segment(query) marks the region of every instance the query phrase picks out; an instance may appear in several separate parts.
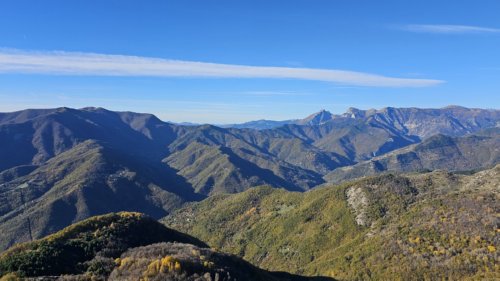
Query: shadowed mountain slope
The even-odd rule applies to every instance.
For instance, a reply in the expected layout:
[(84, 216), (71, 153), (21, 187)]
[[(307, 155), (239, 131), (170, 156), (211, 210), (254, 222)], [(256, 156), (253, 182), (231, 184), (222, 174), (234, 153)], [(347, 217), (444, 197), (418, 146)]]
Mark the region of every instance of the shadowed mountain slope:
[(194, 193), (188, 184), (169, 167), (160, 163), (155, 164), (137, 157), (131, 156), (91, 140), (79, 144), (71, 149), (60, 154), (23, 176), (4, 182), (0, 186), (0, 246), (4, 248), (14, 243), (28, 240), (30, 235), (34, 238), (39, 238), (58, 230), (72, 223), (94, 215), (117, 211), (140, 211), (159, 218), (188, 201), (198, 200), (204, 197)]

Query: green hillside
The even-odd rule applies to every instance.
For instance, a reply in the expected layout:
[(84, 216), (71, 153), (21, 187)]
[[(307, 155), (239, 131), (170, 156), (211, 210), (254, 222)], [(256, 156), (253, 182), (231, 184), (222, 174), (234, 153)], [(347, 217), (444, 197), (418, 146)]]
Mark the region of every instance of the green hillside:
[(211, 246), (241, 256), (256, 265), (271, 270), (284, 270), (307, 275), (327, 275), (343, 280), (383, 280), (394, 279), (413, 280), (449, 278), (453, 280), (460, 279), (499, 278), (498, 251), (500, 232), (498, 228), (500, 165), (493, 169), (480, 172), (469, 176), (438, 172), (397, 176), (386, 175), (369, 178), (336, 186), (323, 187), (304, 193), (298, 193), (264, 187), (256, 188), (239, 194), (215, 196), (181, 209), (163, 220), (166, 225), (190, 234), (205, 241)]

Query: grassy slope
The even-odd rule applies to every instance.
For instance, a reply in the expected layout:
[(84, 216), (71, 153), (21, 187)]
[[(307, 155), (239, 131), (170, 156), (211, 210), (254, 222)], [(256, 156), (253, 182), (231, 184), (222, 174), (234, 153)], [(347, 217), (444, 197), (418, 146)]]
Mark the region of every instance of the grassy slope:
[(440, 172), (402, 176), (383, 175), (337, 186), (323, 187), (303, 194), (261, 187), (240, 194), (217, 196), (184, 208), (163, 220), (168, 225), (206, 241), (210, 245), (241, 256), (253, 263), (269, 270), (285, 270), (308, 275), (320, 274), (348, 280), (384, 280), (388, 278), (416, 279), (446, 277), (453, 278), (490, 278), (499, 277), (497, 248), (499, 243), (498, 219), (495, 215), (498, 211), (500, 165), (493, 169), (467, 176), (461, 176)]

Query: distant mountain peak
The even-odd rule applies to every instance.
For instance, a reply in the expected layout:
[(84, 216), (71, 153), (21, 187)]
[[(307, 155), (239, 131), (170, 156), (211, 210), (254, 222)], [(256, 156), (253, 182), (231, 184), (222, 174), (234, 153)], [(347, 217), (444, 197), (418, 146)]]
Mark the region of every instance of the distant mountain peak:
[(463, 110), (469, 109), (463, 106), (455, 105), (449, 105), (443, 108), (444, 109), (465, 109)]
[(321, 125), (333, 119), (334, 115), (328, 111), (324, 109), (321, 110), (299, 121), (298, 124), (303, 125)]
[(357, 108), (351, 107), (349, 107), (346, 112), (346, 113), (343, 114), (344, 117), (355, 118), (361, 118), (365, 117), (365, 111)]

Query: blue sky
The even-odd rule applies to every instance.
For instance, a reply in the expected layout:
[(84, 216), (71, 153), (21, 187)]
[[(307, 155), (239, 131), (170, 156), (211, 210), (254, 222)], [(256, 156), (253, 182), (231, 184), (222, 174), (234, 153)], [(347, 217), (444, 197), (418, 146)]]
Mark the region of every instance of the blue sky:
[(279, 1), (275, 0), (221, 1), (198, 0), (166, 1), (64, 1), (6, 0), (0, 2), (0, 111), (11, 111), (29, 108), (101, 106), (112, 110), (126, 110), (153, 113), (165, 120), (207, 123), (231, 123), (265, 118), (278, 120), (303, 117), (322, 108), (339, 113), (352, 106), (365, 109), (389, 106), (404, 107), (440, 107), (453, 104), (471, 107), (500, 108), (500, 1), (496, 0), (394, 0), (390, 1), (330, 0)]

